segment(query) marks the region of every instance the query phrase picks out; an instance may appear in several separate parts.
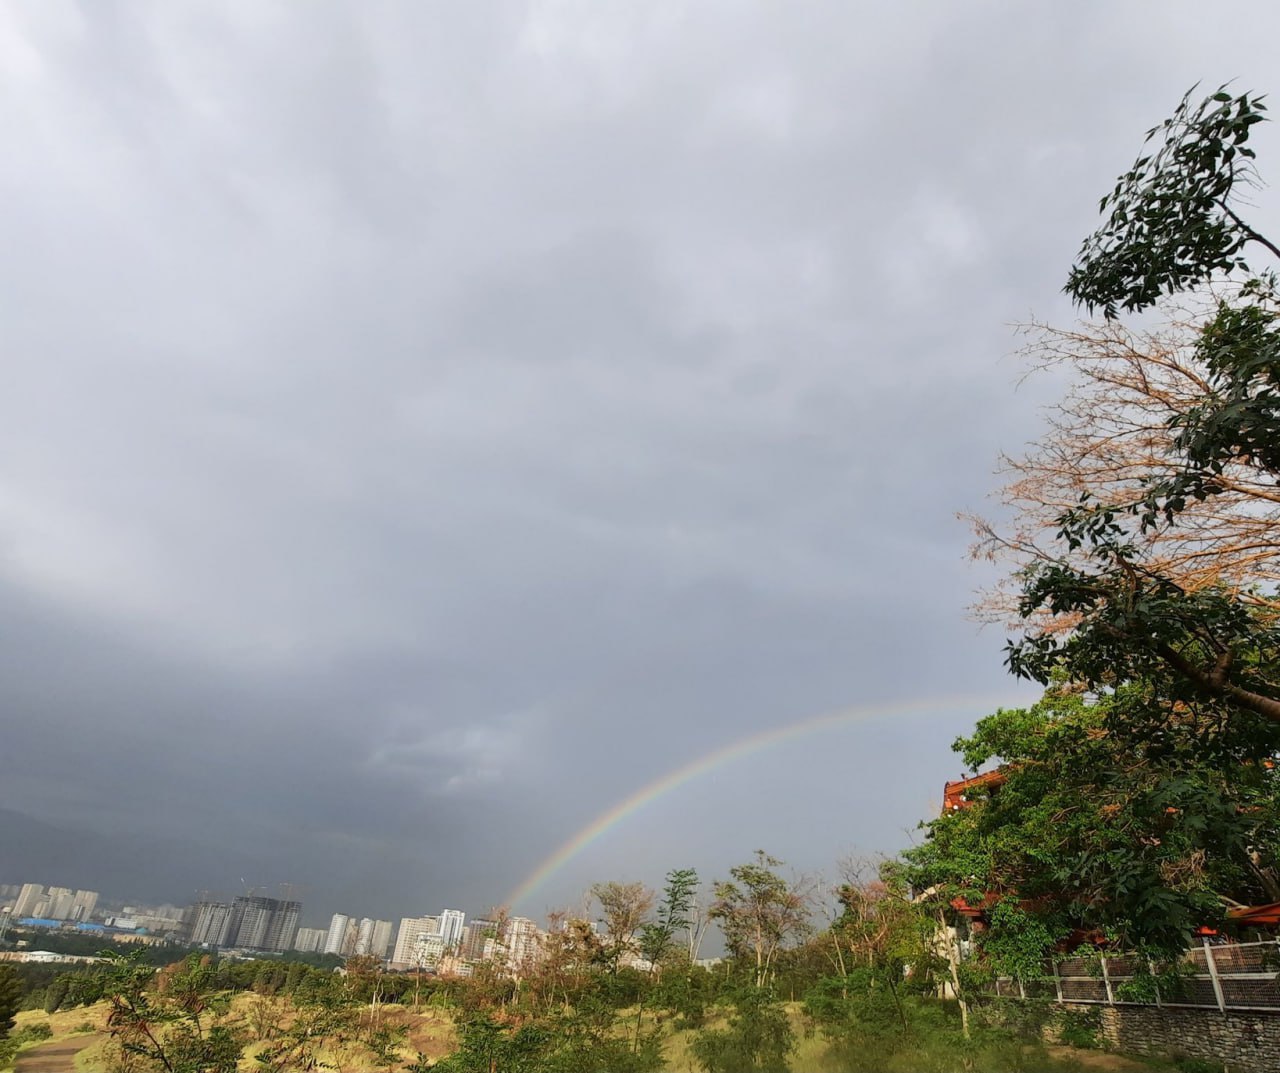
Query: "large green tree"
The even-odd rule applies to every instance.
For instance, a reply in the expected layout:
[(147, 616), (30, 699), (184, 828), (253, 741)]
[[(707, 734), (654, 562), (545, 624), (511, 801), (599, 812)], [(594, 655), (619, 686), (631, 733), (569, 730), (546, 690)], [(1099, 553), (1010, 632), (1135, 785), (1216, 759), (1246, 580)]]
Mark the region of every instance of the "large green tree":
[[(1008, 647), (1013, 672), (1047, 683), (1058, 666), (1092, 687), (1143, 681), (1161, 701), (1145, 715), (1165, 716), (1174, 702), (1225, 719), (1243, 711), (1280, 724), (1280, 644), (1273, 591), (1242, 585), (1189, 589), (1152, 564), (1142, 533), (1179, 526), (1188, 504), (1221, 495), (1235, 466), (1280, 481), (1280, 330), (1277, 326), (1277, 280), (1271, 268), (1256, 269), (1247, 258), (1257, 251), (1280, 258), (1280, 249), (1242, 218), (1241, 191), (1255, 181), (1250, 133), (1264, 118), (1262, 98), (1220, 90), (1197, 102), (1189, 93), (1170, 119), (1148, 133), (1149, 152), (1140, 157), (1101, 201), (1104, 224), (1084, 243), (1065, 290), (1079, 305), (1113, 319), (1123, 312), (1140, 313), (1166, 297), (1192, 292), (1212, 298), (1212, 311), (1197, 330), (1196, 355), (1205, 372), (1202, 395), (1170, 420), (1170, 456), (1131, 483), (1130, 494), (1121, 501), (1097, 498), (1088, 488), (1056, 522), (1057, 553), (1040, 556), (1022, 570), (1020, 612), (1029, 625), (1022, 638)], [(1258, 740), (1255, 756), (1272, 745)]]
[(0, 1041), (7, 1037), (14, 1024), (14, 1017), (20, 1007), (22, 996), (22, 984), (16, 968), (9, 964), (0, 964)]
[[(1274, 866), (1280, 845), (1280, 776), (1274, 766), (1254, 760), (1259, 740), (1280, 743), (1276, 726), (1249, 712), (1222, 720), (1216, 713), (1159, 700), (1146, 683), (1130, 683), (1096, 698), (1058, 683), (1032, 708), (998, 711), (953, 746), (974, 769), (1002, 760), (1003, 781), (976, 792), (968, 805), (928, 823), (928, 837), (905, 855), (914, 887), (931, 890), (943, 904), (955, 898), (984, 911), (993, 925), (983, 943), (1004, 971), (1031, 976), (1050, 947), (1095, 936), (1160, 955), (1180, 952), (1198, 926), (1225, 927), (1228, 904), (1280, 901), (1280, 878)], [(1164, 716), (1142, 737), (1123, 732), (1135, 719), (1147, 721), (1154, 705), (1165, 704)]]
[(776, 870), (784, 863), (761, 850), (757, 850), (752, 861), (730, 868), (730, 880), (718, 881), (714, 886), (715, 901), (710, 911), (710, 918), (719, 922), (728, 950), (734, 958), (751, 965), (755, 987), (763, 987), (771, 977), (777, 955), (789, 941), (802, 937), (809, 928), (809, 892), (807, 884), (789, 881)]

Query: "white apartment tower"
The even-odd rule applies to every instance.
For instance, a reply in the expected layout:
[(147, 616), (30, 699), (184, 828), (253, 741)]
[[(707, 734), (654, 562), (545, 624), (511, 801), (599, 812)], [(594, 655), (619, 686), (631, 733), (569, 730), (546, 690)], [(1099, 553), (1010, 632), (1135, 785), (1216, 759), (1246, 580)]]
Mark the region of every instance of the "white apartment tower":
[(387, 920), (375, 920), (372, 935), (370, 953), (380, 959), (386, 959), (392, 939), (392, 922)]
[(363, 918), (359, 923), (354, 951), (358, 955), (371, 955), (381, 959), (385, 958), (390, 943), (392, 926), (390, 921)]
[(440, 915), (438, 929), (446, 949), (456, 953), (460, 950), (463, 940), (465, 920), (465, 915), (462, 911), (451, 909), (444, 909)]
[(355, 922), (345, 914), (336, 913), (332, 916), (323, 950), (324, 954), (335, 954), (346, 956), (352, 952), (354, 948), (356, 929)]
[(294, 942), (293, 949), (304, 953), (321, 951), (327, 938), (328, 930), (324, 928), (303, 928), (298, 929)]
[(362, 918), (357, 927), (357, 936), (355, 944), (354, 953), (359, 956), (369, 955), (371, 950), (375, 921), (370, 918)]
[(515, 971), (520, 971), (536, 961), (540, 953), (540, 935), (538, 927), (532, 919), (523, 917), (512, 917), (507, 920), (502, 937), (506, 947), (508, 967)]
[(232, 906), (226, 903), (216, 902), (202, 902), (197, 905), (192, 928), (191, 941), (194, 946), (213, 946), (220, 947), (227, 944), (232, 922)]
[(71, 919), (78, 921), (89, 921), (96, 906), (99, 895), (97, 891), (77, 890), (73, 899), (72, 906)]
[(414, 967), (420, 959), (419, 952), (420, 941), (424, 936), (439, 936), (439, 920), (431, 915), (417, 918), (405, 918), (401, 920), (392, 959), (393, 966), (405, 968)]
[(45, 892), (42, 884), (27, 883), (22, 885), (19, 895), (13, 906), (12, 915), (15, 919), (33, 916), (38, 906), (45, 898)]
[(44, 915), (50, 919), (59, 920), (65, 920), (71, 917), (75, 896), (73, 891), (69, 888), (49, 887), (47, 894), (47, 904), (44, 910)]

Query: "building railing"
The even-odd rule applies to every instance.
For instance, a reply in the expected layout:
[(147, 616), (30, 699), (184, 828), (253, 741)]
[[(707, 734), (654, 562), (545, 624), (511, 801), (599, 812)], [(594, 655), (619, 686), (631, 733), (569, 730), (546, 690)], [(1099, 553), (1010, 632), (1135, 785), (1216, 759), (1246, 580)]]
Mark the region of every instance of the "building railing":
[(1006, 977), (996, 981), (996, 994), (1003, 997), (1053, 999), (1059, 1002), (1107, 1005), (1146, 1005), (1216, 1009), (1222, 1011), (1280, 1011), (1280, 941), (1214, 945), (1207, 940), (1200, 947), (1190, 948), (1174, 966), (1157, 966), (1135, 956), (1069, 957), (1054, 962), (1045, 976), (1037, 980), (1023, 981)]

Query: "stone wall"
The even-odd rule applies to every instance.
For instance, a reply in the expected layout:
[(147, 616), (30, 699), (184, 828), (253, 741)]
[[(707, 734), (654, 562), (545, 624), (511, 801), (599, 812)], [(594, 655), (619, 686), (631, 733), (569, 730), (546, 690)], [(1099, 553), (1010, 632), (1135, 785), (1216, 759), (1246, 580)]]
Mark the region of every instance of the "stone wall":
[(1276, 1073), (1280, 1068), (1280, 1013), (1219, 1012), (1209, 1009), (1143, 1006), (1104, 1006), (1085, 1004), (1063, 1003), (1058, 1008), (1080, 1014), (1088, 1012), (1100, 1017), (1100, 1034), (1110, 1048), (1130, 1053), (1152, 1055), (1178, 1055), (1225, 1062), (1240, 1073)]

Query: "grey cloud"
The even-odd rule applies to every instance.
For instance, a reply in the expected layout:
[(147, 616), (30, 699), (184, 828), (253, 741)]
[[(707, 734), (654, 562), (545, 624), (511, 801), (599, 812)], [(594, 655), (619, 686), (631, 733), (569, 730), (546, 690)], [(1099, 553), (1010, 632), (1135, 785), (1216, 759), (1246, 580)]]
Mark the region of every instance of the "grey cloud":
[[(1197, 77), (1268, 89), (1270, 9), (1257, 7), (1247, 40), (1184, 4), (1145, 9), (922, 4), (867, 15), (844, 5), (608, 5), (559, 1), (438, 6), (29, 4), (1, 14), (0, 300), (8, 373), (0, 404), (0, 619), (7, 747), (0, 757), (0, 806), (58, 826), (198, 846), (177, 866), (138, 874), (167, 898), (251, 868), (306, 885), (314, 911), (413, 912), (453, 901), (484, 909), (590, 819), (676, 766), (782, 723), (857, 702), (964, 697), (932, 716), (886, 717), (730, 766), (636, 815), (538, 894), (554, 902), (613, 867), (651, 880), (676, 862), (715, 870), (762, 841), (808, 868), (850, 846), (898, 847), (957, 763), (945, 748), (991, 697), (1023, 695), (1000, 668), (1001, 636), (975, 631), (963, 609), (987, 573), (966, 563), (958, 510), (982, 505), (997, 455), (1032, 437), (1052, 379), (1017, 388), (1010, 321), (1071, 316), (1057, 290), (1102, 188), (1133, 157), (1138, 139)], [(36, 879), (34, 850), (5, 846), (0, 880)]]

